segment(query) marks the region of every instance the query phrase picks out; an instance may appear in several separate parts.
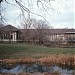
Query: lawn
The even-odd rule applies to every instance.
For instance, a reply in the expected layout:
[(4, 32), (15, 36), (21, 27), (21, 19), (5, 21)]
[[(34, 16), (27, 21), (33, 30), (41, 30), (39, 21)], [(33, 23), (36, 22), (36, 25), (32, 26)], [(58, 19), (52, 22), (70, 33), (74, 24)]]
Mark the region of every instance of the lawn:
[(71, 55), (75, 54), (75, 48), (48, 48), (43, 46), (35, 45), (31, 44), (33, 45), (30, 44), (19, 43), (15, 44), (0, 44), (0, 59), (5, 58), (18, 58), (31, 57), (37, 57), (35, 58), (47, 56), (49, 54), (73, 54)]

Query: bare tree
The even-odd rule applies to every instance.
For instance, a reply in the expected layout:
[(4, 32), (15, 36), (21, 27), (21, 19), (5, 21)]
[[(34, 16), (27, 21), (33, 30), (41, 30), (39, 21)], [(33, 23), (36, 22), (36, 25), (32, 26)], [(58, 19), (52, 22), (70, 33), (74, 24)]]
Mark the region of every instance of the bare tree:
[(2, 27), (4, 26), (3, 21), (2, 11), (2, 7), (1, 4), (2, 0), (0, 0), (0, 41), (2, 42), (3, 33), (2, 35), (3, 32)]
[[(45, 20), (44, 21), (46, 21), (47, 22), (47, 21), (44, 15), (41, 15), (33, 12), (33, 9), (36, 9), (37, 8), (40, 9), (40, 11), (43, 11), (43, 13), (45, 12), (45, 13), (47, 13), (47, 15), (49, 15), (50, 16), (49, 12), (48, 12), (48, 10), (54, 11), (54, 7), (52, 6), (52, 4), (51, 4), (52, 1), (55, 1), (57, 3), (58, 1), (60, 2), (60, 0), (26, 0), (25, 2), (24, 0), (12, 0), (16, 2), (16, 4), (11, 2), (11, 1), (8, 1), (8, 0), (0, 0), (0, 3), (4, 2), (5, 1), (6, 3), (13, 5), (17, 7), (19, 6), (21, 10), (22, 13), (22, 16), (23, 16), (24, 20), (25, 20), (26, 15), (28, 15), (28, 17), (27, 17), (30, 21), (31, 15), (35, 15), (40, 17)], [(33, 6), (34, 5), (34, 3), (36, 4), (36, 8), (34, 8), (35, 6)], [(61, 3), (63, 3), (63, 1), (61, 0)], [(24, 3), (27, 5), (24, 5)], [(25, 14), (25, 11), (27, 14)], [(17, 6), (17, 5), (19, 5)], [(42, 8), (40, 9), (40, 8)], [(42, 9), (42, 10), (41, 9)]]
[(25, 20), (25, 23), (22, 24), (23, 30), (23, 36), (25, 41), (30, 42), (32, 40), (33, 43), (39, 42), (39, 44), (42, 44), (44, 40), (45, 36), (44, 38), (44, 30), (46, 29), (50, 29), (50, 27), (46, 22), (41, 20), (37, 21), (36, 19), (30, 19), (30, 23), (28, 26), (28, 22), (29, 20)]
[(45, 21), (39, 20), (36, 25), (35, 27), (36, 31), (36, 36), (38, 37), (36, 37), (38, 40), (39, 44), (43, 44), (46, 39), (45, 38), (45, 34), (44, 33), (45, 29), (50, 29), (50, 27)]
[[(31, 21), (32, 23), (31, 19), (31, 15), (34, 15), (42, 18), (43, 20), (44, 21), (39, 21), (37, 24), (37, 21), (35, 27), (33, 25), (34, 29), (36, 27), (36, 29), (40, 31), (37, 33), (41, 35), (39, 35), (39, 39), (42, 43), (42, 40), (41, 40), (43, 36), (43, 29), (45, 29), (49, 28), (50, 25), (50, 28), (53, 28), (50, 24), (46, 19), (45, 16), (38, 14), (32, 11), (33, 8), (34, 10), (33, 5), (33, 3), (37, 3), (36, 4), (38, 8), (38, 9), (42, 8), (42, 11), (46, 13), (46, 11), (48, 16), (49, 14), (48, 10), (51, 9), (53, 12), (54, 10), (54, 9), (51, 4), (51, 1), (56, 1), (56, 0), (26, 0), (25, 3), (26, 3), (26, 1), (28, 2), (27, 3), (28, 4), (24, 5), (24, 1), (22, 0), (14, 0), (16, 4), (10, 3), (10, 1), (6, 0), (1, 0), (1, 2), (0, 3), (4, 1), (9, 4), (16, 6), (18, 6), (20, 8), (21, 12), (22, 19), (20, 20), (22, 20), (21, 23), (21, 24), (25, 30), (25, 34), (24, 39), (27, 35), (29, 39), (30, 33), (29, 35), (30, 31), (29, 30), (32, 26), (32, 25)], [(32, 5), (32, 9), (31, 7)], [(27, 18), (26, 16), (27, 14)], [(48, 27), (48, 25), (49, 25), (49, 26)], [(40, 40), (40, 38), (41, 38), (41, 39)], [(25, 40), (26, 40), (26, 39), (25, 38)]]

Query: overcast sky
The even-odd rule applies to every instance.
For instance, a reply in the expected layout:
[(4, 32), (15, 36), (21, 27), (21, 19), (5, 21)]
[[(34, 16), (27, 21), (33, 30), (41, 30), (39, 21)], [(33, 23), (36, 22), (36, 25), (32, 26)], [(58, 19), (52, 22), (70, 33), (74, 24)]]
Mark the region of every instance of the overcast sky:
[[(47, 4), (45, 2), (41, 2), (45, 4), (43, 5), (44, 9), (43, 10), (42, 5), (39, 1), (38, 7), (36, 1), (37, 0), (30, 0), (32, 1), (28, 0), (19, 0), (23, 5), (29, 9), (34, 13), (38, 14), (45, 17), (45, 18), (49, 23), (49, 24), (55, 28), (75, 28), (74, 24), (75, 10), (74, 5), (75, 1), (73, 0), (59, 0), (51, 1), (51, 3)], [(17, 6), (17, 7), (13, 5), (9, 4), (3, 2), (2, 5), (2, 6), (6, 8), (4, 11), (5, 13), (6, 11), (5, 16), (5, 17), (9, 25), (10, 24), (16, 26), (20, 25), (19, 21), (21, 20), (18, 20), (19, 18), (20, 11), (18, 5)], [(42, 20), (40, 19), (44, 20), (42, 17), (32, 14), (31, 13), (31, 18), (37, 19), (40, 20)], [(15, 1), (13, 0), (8, 0), (8, 2), (9, 2), (16, 5)], [(25, 12), (25, 14), (27, 18), (27, 14)]]

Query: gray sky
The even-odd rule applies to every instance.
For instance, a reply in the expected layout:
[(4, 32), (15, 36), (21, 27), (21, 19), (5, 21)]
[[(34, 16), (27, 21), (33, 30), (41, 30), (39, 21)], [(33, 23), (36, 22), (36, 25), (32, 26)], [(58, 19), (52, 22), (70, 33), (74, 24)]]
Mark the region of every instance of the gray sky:
[[(39, 2), (39, 7), (37, 6), (36, 1), (37, 0), (30, 0), (32, 1), (28, 0), (19, 0), (23, 5), (29, 9), (34, 13), (38, 14), (45, 17), (45, 18), (49, 23), (49, 24), (55, 28), (75, 28), (74, 23), (75, 12), (74, 9), (75, 11), (74, 5), (75, 1), (73, 0), (60, 0), (50, 1), (52, 2), (48, 4), (43, 1), (41, 2), (45, 5), (43, 5)], [(9, 25), (10, 24), (16, 26), (17, 26), (21, 23), (18, 22), (21, 21), (17, 19), (19, 19), (19, 14), (22, 12), (19, 10), (19, 6), (18, 8), (15, 6), (10, 4), (4, 3), (2, 3), (3, 7), (6, 7), (6, 10), (3, 11), (6, 12), (5, 17), (7, 20)], [(31, 15), (30, 17), (35, 19), (42, 20), (40, 19), (44, 20), (42, 17), (32, 14)], [(15, 1), (13, 0), (8, 0), (9, 2), (16, 5)], [(26, 18), (27, 16), (26, 11), (25, 13)], [(41, 7), (43, 6), (43, 8)]]

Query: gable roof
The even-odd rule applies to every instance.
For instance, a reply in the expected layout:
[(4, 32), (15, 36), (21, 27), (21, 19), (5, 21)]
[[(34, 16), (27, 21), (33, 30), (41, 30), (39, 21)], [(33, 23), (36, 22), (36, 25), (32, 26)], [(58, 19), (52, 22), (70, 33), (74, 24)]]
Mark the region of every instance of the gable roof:
[(17, 28), (11, 25), (7, 25), (3, 27), (2, 26), (2, 30), (7, 31), (19, 31)]

